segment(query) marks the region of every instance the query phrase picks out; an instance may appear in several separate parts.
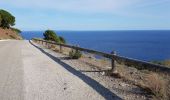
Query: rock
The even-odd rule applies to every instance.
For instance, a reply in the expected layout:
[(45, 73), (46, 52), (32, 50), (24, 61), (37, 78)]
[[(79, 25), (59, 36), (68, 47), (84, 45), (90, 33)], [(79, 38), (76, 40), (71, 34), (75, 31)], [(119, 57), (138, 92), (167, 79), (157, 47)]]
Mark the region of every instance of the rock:
[(101, 72), (101, 75), (104, 75), (102, 76), (106, 75), (106, 72), (102, 71), (104, 72)]
[(127, 86), (127, 84), (123, 83), (118, 84), (123, 87)]
[(64, 91), (65, 90), (68, 88), (64, 87)]

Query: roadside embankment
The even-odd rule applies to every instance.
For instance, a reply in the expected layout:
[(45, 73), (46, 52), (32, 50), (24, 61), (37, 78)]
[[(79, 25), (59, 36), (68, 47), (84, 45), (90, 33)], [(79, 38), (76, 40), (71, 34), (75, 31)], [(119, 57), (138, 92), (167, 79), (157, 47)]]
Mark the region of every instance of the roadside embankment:
[(18, 33), (12, 29), (10, 28), (11, 29), (6, 29), (0, 28), (0, 40), (12, 39), (21, 40), (22, 38), (19, 33)]

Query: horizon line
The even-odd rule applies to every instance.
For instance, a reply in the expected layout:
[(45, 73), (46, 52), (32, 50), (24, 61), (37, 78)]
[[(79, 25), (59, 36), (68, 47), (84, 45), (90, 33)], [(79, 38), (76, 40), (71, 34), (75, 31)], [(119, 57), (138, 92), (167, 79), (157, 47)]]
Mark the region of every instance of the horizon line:
[[(55, 30), (51, 29), (47, 29), (47, 30), (60, 31), (170, 31), (170, 29), (134, 29), (120, 30), (59, 30), (53, 29)], [(21, 30), (24, 31), (46, 31), (44, 30)]]

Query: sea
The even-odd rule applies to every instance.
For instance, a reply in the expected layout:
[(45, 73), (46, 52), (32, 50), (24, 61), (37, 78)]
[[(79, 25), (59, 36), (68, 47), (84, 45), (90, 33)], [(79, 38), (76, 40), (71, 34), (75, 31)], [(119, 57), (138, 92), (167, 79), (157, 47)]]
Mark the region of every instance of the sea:
[[(123, 31), (117, 30), (119, 31), (55, 31), (58, 36), (61, 36), (65, 38), (68, 44), (74, 45), (78, 45), (81, 47), (92, 49), (108, 53), (110, 53), (115, 50), (118, 55), (132, 58), (147, 61), (157, 61), (166, 60), (170, 59), (170, 30), (133, 30)], [(44, 31), (24, 31), (20, 34), (26, 39), (29, 40), (33, 38), (43, 38), (43, 35)]]

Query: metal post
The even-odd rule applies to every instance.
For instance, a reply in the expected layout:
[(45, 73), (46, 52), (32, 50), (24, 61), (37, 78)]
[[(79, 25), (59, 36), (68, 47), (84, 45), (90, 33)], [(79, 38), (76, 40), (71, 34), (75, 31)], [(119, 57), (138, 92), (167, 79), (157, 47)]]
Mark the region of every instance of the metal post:
[[(115, 72), (116, 62), (115, 58), (113, 56), (112, 60), (112, 64), (111, 67), (112, 65), (111, 72), (114, 73)], [(112, 55), (116, 55), (116, 52), (114, 51), (111, 52)]]
[(48, 48), (50, 48), (50, 43), (48, 43)]
[(50, 47), (49, 45), (51, 44), (47, 43), (47, 48), (51, 48)]
[(62, 53), (62, 46), (60, 44), (60, 53)]
[[(76, 47), (79, 47), (79, 45), (76, 45)], [(78, 49), (76, 49), (76, 52), (78, 52)]]

